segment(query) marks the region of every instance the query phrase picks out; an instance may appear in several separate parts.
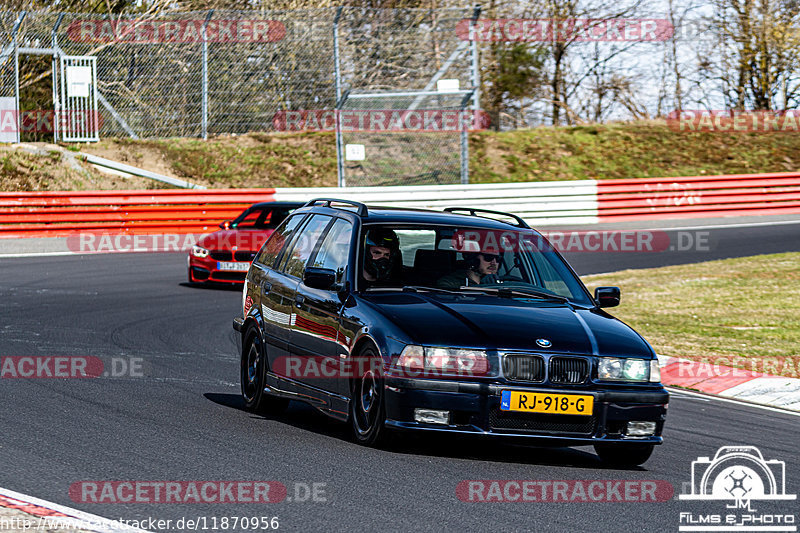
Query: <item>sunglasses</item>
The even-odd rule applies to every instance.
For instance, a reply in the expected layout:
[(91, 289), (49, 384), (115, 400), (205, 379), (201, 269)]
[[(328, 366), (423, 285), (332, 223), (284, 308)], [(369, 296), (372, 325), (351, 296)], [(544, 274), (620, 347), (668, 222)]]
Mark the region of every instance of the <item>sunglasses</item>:
[(488, 254), (482, 254), (484, 253), (480, 254), (486, 262), (495, 262), (499, 263), (501, 259), (500, 255)]

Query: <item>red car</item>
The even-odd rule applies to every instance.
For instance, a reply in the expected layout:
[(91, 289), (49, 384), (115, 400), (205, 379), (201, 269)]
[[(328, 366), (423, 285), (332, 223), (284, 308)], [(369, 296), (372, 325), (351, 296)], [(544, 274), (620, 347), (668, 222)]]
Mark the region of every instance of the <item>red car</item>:
[(253, 258), (266, 240), (280, 223), (294, 210), (305, 204), (301, 202), (265, 202), (252, 205), (232, 221), (225, 221), (220, 224), (221, 229), (203, 237), (194, 245), (188, 257), (188, 279), (189, 283), (206, 282), (243, 283)]

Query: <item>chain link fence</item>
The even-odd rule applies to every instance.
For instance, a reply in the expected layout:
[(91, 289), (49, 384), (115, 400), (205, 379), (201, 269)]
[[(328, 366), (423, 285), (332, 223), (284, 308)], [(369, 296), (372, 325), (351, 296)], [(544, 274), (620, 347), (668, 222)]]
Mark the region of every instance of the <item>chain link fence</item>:
[[(134, 15), (109, 17), (92, 14), (27, 12), (15, 35), (19, 54), (96, 56), (101, 137), (168, 138), (285, 131), (336, 131), (335, 122), (317, 130), (303, 121), (300, 128), (288, 128), (280, 118), (285, 113), (350, 109), (400, 109), (415, 102), (415, 98), (361, 100), (355, 104), (356, 95), (403, 91), (435, 91), (439, 79), (457, 80), (460, 88), (471, 89), (477, 77), (469, 44), (457, 36), (456, 24), (475, 15), (472, 9), (371, 9), (350, 7), (283, 11), (245, 11), (171, 12), (152, 17)], [(460, 132), (452, 131), (392, 133), (366, 130), (341, 133), (342, 156), (345, 144), (363, 144), (367, 156), (360, 168), (346, 166), (347, 186), (386, 183), (454, 183), (460, 179)], [(0, 96), (15, 96), (14, 53), (0, 57)], [(0, 13), (0, 42), (7, 48), (13, 45), (15, 23), (20, 13)], [(462, 108), (459, 97), (427, 98), (420, 109), (454, 110)], [(51, 83), (52, 78), (42, 71), (20, 81), (20, 96), (36, 83)]]

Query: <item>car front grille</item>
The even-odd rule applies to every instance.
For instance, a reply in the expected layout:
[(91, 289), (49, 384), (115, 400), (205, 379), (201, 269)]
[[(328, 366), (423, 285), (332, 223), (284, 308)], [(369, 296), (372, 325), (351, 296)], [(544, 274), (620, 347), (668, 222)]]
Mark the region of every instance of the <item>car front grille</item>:
[(589, 371), (589, 364), (587, 360), (581, 358), (563, 357), (552, 357), (550, 360), (550, 380), (552, 383), (567, 384), (577, 384), (585, 382), (588, 377)]
[(596, 420), (595, 416), (562, 415), (531, 413), (523, 413), (507, 411), (503, 411), (497, 408), (492, 408), (489, 413), (489, 424), (492, 429), (553, 434), (570, 434), (588, 436), (594, 433)]
[(234, 254), (235, 261), (245, 261), (252, 262), (257, 252), (247, 251), (236, 251)]
[(505, 378), (512, 381), (539, 382), (543, 382), (545, 378), (545, 365), (543, 357), (537, 355), (521, 354), (507, 354), (503, 360), (503, 370)]
[(210, 251), (210, 257), (215, 260), (224, 261), (231, 261), (232, 257), (231, 252), (227, 251)]

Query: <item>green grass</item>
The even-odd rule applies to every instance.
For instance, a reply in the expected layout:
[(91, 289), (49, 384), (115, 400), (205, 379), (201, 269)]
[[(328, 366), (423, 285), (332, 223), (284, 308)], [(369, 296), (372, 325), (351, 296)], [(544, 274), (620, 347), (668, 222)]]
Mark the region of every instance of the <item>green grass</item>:
[(471, 153), (471, 177), (475, 182), (536, 181), (657, 177), (793, 171), (800, 169), (800, 133), (759, 134), (687, 133), (671, 131), (663, 122), (654, 121), (554, 128), (550, 127), (504, 132), (482, 132), (473, 134), (470, 141)]
[(800, 377), (800, 253), (784, 253), (640, 270), (629, 270), (608, 274), (586, 276), (582, 279), (591, 288), (607, 285), (621, 286), (622, 291), (621, 306), (608, 311), (633, 327), (649, 341), (658, 354), (745, 368), (786, 376)]

